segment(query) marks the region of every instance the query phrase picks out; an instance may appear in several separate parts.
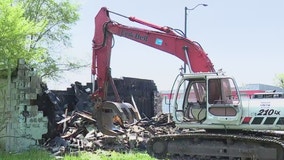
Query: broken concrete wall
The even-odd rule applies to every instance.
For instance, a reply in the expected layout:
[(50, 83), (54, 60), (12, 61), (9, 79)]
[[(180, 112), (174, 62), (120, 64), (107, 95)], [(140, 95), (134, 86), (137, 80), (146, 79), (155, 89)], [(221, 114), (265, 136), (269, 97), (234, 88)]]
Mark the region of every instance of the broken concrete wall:
[(42, 135), (47, 132), (47, 126), (48, 122), (46, 117), (43, 116), (43, 112), (38, 110), (38, 106), (36, 104), (37, 95), (40, 94), (41, 90), (40, 83), (41, 85), (41, 80), (35, 73), (32, 68), (27, 67), (24, 60), (20, 60), (17, 68), (15, 76), (11, 76), (11, 83), (9, 86), (7, 79), (1, 79), (0, 82), (1, 86), (0, 99), (0, 116), (1, 114), (0, 123), (0, 150), (4, 151), (15, 152), (21, 151), (25, 150), (34, 145), (37, 145), (42, 138)]
[[(159, 93), (158, 93), (156, 85), (153, 80), (133, 78), (129, 77), (123, 77), (121, 78), (114, 78), (114, 82), (117, 89), (120, 97), (123, 102), (129, 103), (133, 105), (131, 98), (133, 96), (138, 109), (142, 117), (146, 117), (150, 118), (154, 116), (159, 112), (161, 112), (161, 102), (157, 102), (157, 97), (159, 97)], [(52, 90), (61, 100), (64, 104), (68, 104), (69, 108), (79, 110), (91, 111), (89, 106), (78, 105), (79, 100), (82, 103), (88, 99), (82, 100), (85, 96), (76, 97), (75, 93), (74, 86), (80, 87), (81, 92), (88, 89), (92, 89), (92, 83), (88, 83), (85, 85), (72, 85), (72, 87), (65, 90), (64, 91), (60, 90)], [(109, 85), (108, 88), (107, 100), (111, 101), (115, 101), (115, 96), (111, 85)], [(77, 84), (80, 82), (74, 82)], [(81, 108), (75, 108), (79, 106)]]
[[(121, 99), (125, 102), (131, 103), (132, 105), (131, 95), (133, 95), (135, 102), (140, 113), (142, 117), (146, 117), (150, 118), (154, 116), (157, 112), (156, 111), (157, 106), (155, 102), (155, 97), (156, 97), (158, 93), (156, 85), (153, 80), (143, 79), (134, 78), (128, 77), (124, 77), (121, 79), (114, 79), (114, 82), (116, 86), (119, 93)], [(114, 94), (110, 86), (109, 87), (108, 92), (108, 96), (109, 100), (114, 100)]]

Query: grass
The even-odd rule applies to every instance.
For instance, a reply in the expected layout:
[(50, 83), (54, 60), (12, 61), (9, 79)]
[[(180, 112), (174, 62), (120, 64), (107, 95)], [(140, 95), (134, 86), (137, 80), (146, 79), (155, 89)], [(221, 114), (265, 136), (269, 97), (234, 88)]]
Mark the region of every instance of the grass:
[[(48, 151), (41, 150), (37, 150), (33, 149), (34, 150), (30, 150), (22, 153), (14, 153), (0, 152), (0, 160), (52, 160), (51, 156), (50, 158), (50, 153), (46, 152)], [(55, 160), (55, 158), (53, 159)]]
[(94, 153), (86, 152), (81, 152), (78, 157), (68, 155), (64, 157), (64, 160), (88, 160), (92, 159), (97, 160), (134, 160), (154, 160), (154, 158), (150, 157), (147, 153), (135, 152), (124, 153), (105, 151), (99, 150)]
[[(148, 153), (132, 151), (127, 153), (122, 153), (111, 151), (98, 150), (94, 152), (83, 152), (85, 151), (80, 152), (76, 155), (67, 154), (67, 155), (62, 156), (61, 160), (134, 160), (132, 159), (141, 160), (156, 160), (147, 154)], [(42, 150), (30, 150), (25, 152), (16, 154), (14, 153), (10, 153), (0, 152), (0, 160), (56, 160), (56, 157), (52, 156), (49, 152)]]

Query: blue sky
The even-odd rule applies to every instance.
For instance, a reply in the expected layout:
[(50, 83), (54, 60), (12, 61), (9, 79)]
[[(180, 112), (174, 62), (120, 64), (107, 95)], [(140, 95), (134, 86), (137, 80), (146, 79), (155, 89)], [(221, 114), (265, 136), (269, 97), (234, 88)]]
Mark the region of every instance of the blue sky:
[[(92, 45), (92, 40), (94, 32), (94, 18), (101, 7), (106, 7), (110, 10), (128, 16), (134, 16), (140, 19), (162, 26), (167, 26), (184, 30), (184, 7), (191, 8), (201, 3), (209, 4), (207, 7), (199, 6), (192, 11), (188, 11), (187, 22), (187, 37), (192, 40), (199, 42), (213, 63), (216, 70), (221, 68), (226, 74), (234, 77), (240, 86), (251, 83), (260, 83), (274, 85), (276, 75), (284, 72), (284, 49), (283, 45), (284, 39), (284, 1), (282, 0), (217, 0), (177, 0), (179, 1), (151, 0), (136, 1), (130, 0), (81, 0), (80, 20), (72, 29), (72, 47), (63, 50), (62, 55), (71, 59), (79, 59), (85, 62), (91, 63)], [(168, 54), (121, 37), (115, 36), (115, 45), (112, 51), (112, 57), (111, 62), (112, 74), (114, 78), (129, 77), (148, 79), (153, 79), (159, 90), (169, 90), (183, 62), (177, 58)], [(83, 83), (91, 81), (91, 75), (90, 68), (86, 68), (70, 73), (66, 73), (65, 79), (56, 84), (49, 83), (50, 89), (61, 87), (60, 89), (68, 87), (77, 80)], [(112, 19), (125, 25), (145, 28), (144, 26), (138, 25), (126, 19), (112, 15)]]

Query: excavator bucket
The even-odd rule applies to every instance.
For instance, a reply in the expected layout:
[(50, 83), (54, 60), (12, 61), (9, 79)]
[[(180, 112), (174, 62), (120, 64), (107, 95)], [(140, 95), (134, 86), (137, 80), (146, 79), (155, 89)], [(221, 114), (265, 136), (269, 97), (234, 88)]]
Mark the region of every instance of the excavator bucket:
[(135, 120), (138, 121), (140, 116), (139, 117), (139, 112), (129, 103), (122, 103), (107, 101), (100, 103), (95, 112), (96, 122), (97, 120), (97, 126), (99, 130), (100, 131), (105, 134), (115, 136), (123, 133), (123, 129), (127, 128), (127, 125), (129, 125), (135, 122)]

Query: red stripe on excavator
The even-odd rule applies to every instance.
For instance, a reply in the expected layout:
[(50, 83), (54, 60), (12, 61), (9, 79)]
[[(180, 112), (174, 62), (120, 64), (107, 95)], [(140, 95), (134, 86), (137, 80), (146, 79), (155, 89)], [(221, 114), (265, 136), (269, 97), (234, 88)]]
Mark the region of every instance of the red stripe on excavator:
[(244, 117), (243, 122), (242, 120), (242, 124), (249, 124), (249, 123), (252, 118), (253, 117)]

